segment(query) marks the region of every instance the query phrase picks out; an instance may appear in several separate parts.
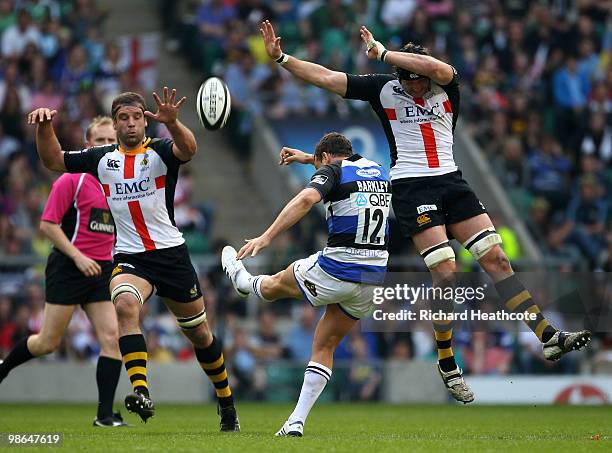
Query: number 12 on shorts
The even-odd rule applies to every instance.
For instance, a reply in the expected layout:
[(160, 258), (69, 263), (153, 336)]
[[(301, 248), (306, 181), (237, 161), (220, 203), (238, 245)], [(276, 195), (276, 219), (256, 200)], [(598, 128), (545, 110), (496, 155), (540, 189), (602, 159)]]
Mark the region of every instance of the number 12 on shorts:
[[(367, 194), (359, 193), (363, 196), (357, 199), (362, 202), (362, 206), (359, 207), (357, 228), (355, 240), (355, 244), (381, 245), (385, 245), (385, 238), (387, 219), (389, 214), (390, 194)], [(363, 203), (364, 197), (367, 202)]]

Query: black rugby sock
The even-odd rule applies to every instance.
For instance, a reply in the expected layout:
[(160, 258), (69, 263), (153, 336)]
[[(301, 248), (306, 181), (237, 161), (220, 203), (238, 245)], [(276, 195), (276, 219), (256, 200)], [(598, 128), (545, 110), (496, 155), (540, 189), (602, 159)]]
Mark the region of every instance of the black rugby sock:
[(121, 369), (121, 360), (100, 356), (97, 363), (96, 376), (96, 380), (99, 394), (97, 415), (98, 419), (103, 419), (112, 416), (113, 412), (112, 408), (116, 389), (119, 380)]
[(27, 339), (30, 337), (26, 337), (17, 342), (16, 344), (4, 361), (0, 366), (0, 382), (6, 377), (11, 370), (20, 365), (35, 357), (29, 350), (27, 346)]

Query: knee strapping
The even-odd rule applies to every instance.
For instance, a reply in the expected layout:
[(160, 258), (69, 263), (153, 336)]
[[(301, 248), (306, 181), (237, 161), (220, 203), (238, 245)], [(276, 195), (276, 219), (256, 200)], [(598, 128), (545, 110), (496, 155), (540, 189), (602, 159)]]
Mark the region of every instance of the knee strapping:
[(479, 260), (495, 246), (502, 243), (501, 236), (496, 232), (494, 228), (490, 227), (477, 233), (467, 240), (463, 245), (472, 255), (477, 260)]
[(111, 295), (111, 300), (114, 304), (117, 297), (121, 294), (125, 293), (129, 293), (135, 296), (141, 305), (145, 304), (141, 293), (135, 285), (128, 283), (120, 283), (112, 290)]
[(440, 264), (446, 261), (455, 261), (455, 254), (453, 250), (448, 241), (446, 241), (429, 248), (422, 251), (420, 253), (429, 269), (433, 269)]

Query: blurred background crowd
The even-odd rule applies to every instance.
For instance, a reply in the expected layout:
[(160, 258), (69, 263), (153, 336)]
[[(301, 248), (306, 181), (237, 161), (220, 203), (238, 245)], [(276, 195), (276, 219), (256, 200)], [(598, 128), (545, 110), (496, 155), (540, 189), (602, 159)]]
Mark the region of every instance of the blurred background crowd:
[[(239, 158), (247, 161), (254, 116), (265, 115), (271, 120), (295, 116), (337, 116), (372, 115), (366, 103), (346, 101), (297, 80), (268, 60), (258, 31), (261, 20), (272, 20), (286, 52), (337, 70), (353, 73), (389, 72), (387, 65), (367, 60), (357, 31), (363, 23), (390, 49), (397, 49), (410, 40), (425, 45), (433, 55), (451, 63), (459, 72), (462, 87), (461, 128), (467, 128), (480, 147), (545, 255), (562, 260), (564, 270), (612, 271), (612, 2), (605, 0), (483, 0), (327, 0), (157, 0), (164, 33), (163, 45), (171, 52), (180, 52), (198, 74), (223, 76), (232, 92), (232, 112), (226, 134)], [(39, 330), (44, 302), (42, 264), (31, 265), (31, 256), (46, 259), (51, 246), (38, 232), (39, 217), (54, 177), (38, 162), (33, 128), (25, 125), (26, 113), (43, 106), (59, 110), (54, 125), (64, 149), (81, 149), (84, 145), (83, 131), (93, 117), (108, 112), (111, 99), (124, 90), (143, 92), (120, 45), (106, 34), (104, 2), (89, 0), (0, 0), (0, 359), (20, 337)], [(191, 200), (196, 183), (188, 168), (183, 169), (176, 195), (176, 219), (194, 255), (209, 254), (200, 269), (209, 315), (224, 343), (240, 393), (255, 398), (266, 398), (266, 380), (294, 382), (291, 369), (277, 365), (282, 358), (299, 361), (298, 373), (309, 356), (314, 326), (320, 314), (304, 303), (272, 305), (253, 310), (234, 295), (215, 258), (226, 241), (210, 235), (215, 210)], [(376, 399), (382, 381), (379, 359), (435, 359), (435, 343), (427, 331), (386, 334), (356, 331), (343, 342), (337, 356), (348, 384), (335, 389), (338, 398)], [(539, 347), (527, 333), (457, 333), (457, 353), (467, 373), (577, 372), (588, 365), (568, 358), (561, 366), (543, 362)], [(142, 315), (152, 361), (190, 360), (193, 353), (177, 329), (175, 321), (154, 298)], [(284, 236), (272, 251), (269, 273), (319, 248), (314, 232), (316, 219)], [(91, 360), (98, 353), (95, 338), (83, 312), (77, 311), (61, 351), (53, 357)], [(512, 258), (521, 257), (510, 230), (503, 237)], [(599, 358), (609, 359), (612, 338), (600, 338)], [(149, 136), (168, 133), (150, 125)]]

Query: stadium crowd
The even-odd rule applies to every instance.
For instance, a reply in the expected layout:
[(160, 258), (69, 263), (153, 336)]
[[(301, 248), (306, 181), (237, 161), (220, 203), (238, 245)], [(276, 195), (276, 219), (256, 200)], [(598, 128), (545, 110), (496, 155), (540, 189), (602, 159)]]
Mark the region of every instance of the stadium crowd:
[[(339, 70), (356, 73), (383, 72), (389, 68), (366, 59), (357, 26), (365, 23), (390, 50), (415, 40), (457, 68), (462, 82), (462, 124), (475, 138), (545, 254), (567, 262), (566, 269), (612, 271), (612, 20), (605, 2), (584, 0), (563, 2), (549, 1), (351, 0), (224, 0), (180, 1), (159, 0), (168, 49), (180, 48), (199, 72), (224, 76), (232, 93), (232, 113), (227, 129), (236, 153), (247, 153), (253, 116), (265, 114), (272, 120), (290, 115), (370, 115), (366, 103), (347, 102), (294, 79), (267, 58), (258, 30), (261, 19), (270, 18), (279, 29), (285, 51)], [(46, 258), (51, 247), (38, 231), (39, 217), (54, 176), (39, 164), (34, 141), (34, 129), (25, 125), (25, 114), (38, 106), (53, 107), (60, 112), (54, 125), (64, 149), (81, 149), (85, 127), (95, 116), (105, 113), (114, 95), (127, 90), (143, 92), (129, 70), (129, 62), (116, 42), (103, 39), (105, 12), (95, 0), (0, 0), (0, 255), (6, 259), (0, 263), (0, 359), (20, 337), (40, 328), (44, 298), (40, 265), (32, 267), (17, 259), (23, 255)], [(291, 370), (279, 365), (278, 359), (298, 360), (298, 375), (310, 353), (313, 329), (320, 314), (304, 303), (264, 307), (254, 316), (242, 299), (237, 298), (218, 264), (200, 267), (208, 315), (225, 344), (239, 395), (255, 398), (275, 398), (267, 392), (267, 380), (291, 380)], [(346, 384), (334, 389), (337, 398), (369, 400), (379, 396), (382, 374), (380, 360), (436, 359), (432, 332), (424, 331), (377, 333), (356, 330), (343, 342), (336, 356)], [(577, 372), (581, 365), (570, 355), (561, 365), (545, 362), (531, 334), (477, 332), (465, 335), (456, 332), (456, 355), (468, 373)], [(189, 201), (195, 183), (187, 167), (182, 173), (176, 195), (176, 219), (194, 253), (218, 253), (225, 242), (209, 237), (212, 211)], [(173, 317), (154, 300), (143, 319), (151, 361), (165, 362), (188, 359), (194, 353), (180, 333)], [(82, 311), (77, 311), (63, 346), (54, 358), (92, 360), (98, 353), (94, 335)], [(318, 247), (311, 229), (306, 228), (285, 236), (274, 250), (270, 270), (288, 264), (291, 256), (304, 256)], [(603, 352), (612, 348), (612, 339), (601, 338)]]

